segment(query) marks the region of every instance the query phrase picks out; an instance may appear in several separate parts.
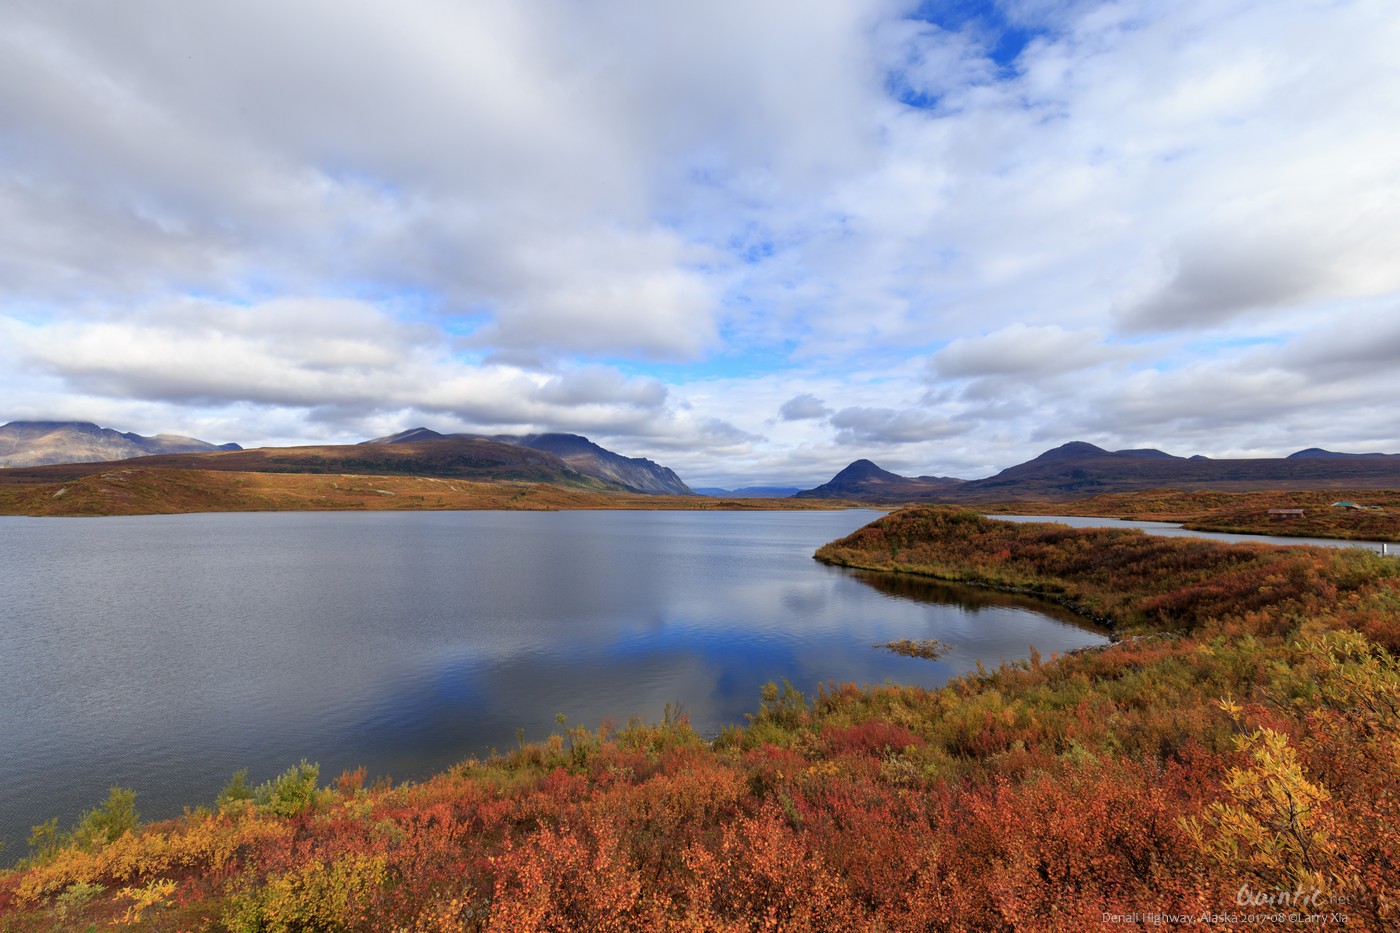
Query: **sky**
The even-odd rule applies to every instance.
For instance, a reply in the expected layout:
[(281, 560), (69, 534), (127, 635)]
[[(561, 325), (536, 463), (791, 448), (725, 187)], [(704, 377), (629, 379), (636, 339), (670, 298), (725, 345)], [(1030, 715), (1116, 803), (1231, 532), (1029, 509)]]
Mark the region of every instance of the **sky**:
[(859, 457), (905, 475), (985, 476), (1070, 440), (1220, 457), (1284, 455), (1304, 447), (1400, 453), (1400, 8), (1391, 0), (708, 0), (704, 3), (620, 0), (250, 0), (201, 2), (8, 0), (0, 8), (0, 420), (83, 420), (141, 434), (174, 433), (248, 446), (353, 442), (413, 427), (492, 434), (566, 431), (673, 468), (693, 486), (816, 485)]

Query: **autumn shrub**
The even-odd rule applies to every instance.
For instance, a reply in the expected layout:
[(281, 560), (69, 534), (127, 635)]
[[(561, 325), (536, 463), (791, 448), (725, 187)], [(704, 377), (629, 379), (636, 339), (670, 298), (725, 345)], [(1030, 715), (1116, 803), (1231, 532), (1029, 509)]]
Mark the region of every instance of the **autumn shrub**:
[(278, 816), (290, 817), (299, 815), (312, 808), (315, 802), (320, 766), (303, 761), (277, 777), (257, 787), (253, 794), (253, 799), (258, 807)]
[(232, 898), (223, 919), (231, 933), (329, 933), (367, 924), (370, 918), (363, 912), (367, 895), (385, 880), (384, 858), (348, 855), (328, 864), (313, 860), (267, 879), (253, 891)]

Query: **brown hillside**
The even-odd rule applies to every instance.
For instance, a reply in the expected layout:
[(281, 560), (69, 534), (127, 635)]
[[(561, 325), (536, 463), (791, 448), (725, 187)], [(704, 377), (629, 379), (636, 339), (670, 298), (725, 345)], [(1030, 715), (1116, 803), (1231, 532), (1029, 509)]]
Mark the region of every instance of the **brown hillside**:
[(154, 467), (127, 461), (101, 464), (102, 471), (39, 481), (32, 474), (17, 482), (0, 470), (0, 514), (43, 516), (92, 516), (237, 511), (411, 510), (497, 509), (522, 510), (584, 509), (677, 509), (700, 510), (833, 508), (840, 504), (818, 501), (796, 502), (785, 499), (720, 500), (693, 496), (661, 496), (516, 481), (483, 482), (434, 477), (359, 473), (287, 473)]

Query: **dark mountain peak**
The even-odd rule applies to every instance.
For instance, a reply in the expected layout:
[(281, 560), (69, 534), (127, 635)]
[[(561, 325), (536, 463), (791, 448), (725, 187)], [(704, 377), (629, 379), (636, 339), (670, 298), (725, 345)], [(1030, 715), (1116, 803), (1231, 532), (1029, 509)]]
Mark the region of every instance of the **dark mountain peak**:
[(853, 483), (875, 481), (901, 481), (903, 477), (885, 470), (868, 459), (858, 459), (836, 474), (828, 484), (832, 486)]
[(385, 444), (408, 443), (430, 440), (445, 439), (449, 436), (424, 427), (415, 427), (384, 437), (376, 438), (361, 442), (363, 444)]
[(936, 499), (948, 488), (960, 485), (962, 480), (934, 477), (909, 478), (884, 470), (867, 458), (855, 461), (839, 472), (828, 482), (815, 488), (796, 493), (793, 498), (851, 498), (872, 501), (908, 501)]
[(1111, 452), (1090, 443), (1079, 441), (1072, 441), (1055, 448), (1046, 451), (1029, 462), (1039, 462), (1059, 460), (1075, 459), (1092, 456), (1103, 456)]

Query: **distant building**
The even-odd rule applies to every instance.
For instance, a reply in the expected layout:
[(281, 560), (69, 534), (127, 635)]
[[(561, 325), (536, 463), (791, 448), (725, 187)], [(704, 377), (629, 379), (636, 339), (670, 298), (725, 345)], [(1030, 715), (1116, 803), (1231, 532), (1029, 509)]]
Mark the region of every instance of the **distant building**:
[(1277, 520), (1286, 519), (1304, 516), (1305, 510), (1301, 508), (1269, 508), (1268, 513), (1272, 519)]

